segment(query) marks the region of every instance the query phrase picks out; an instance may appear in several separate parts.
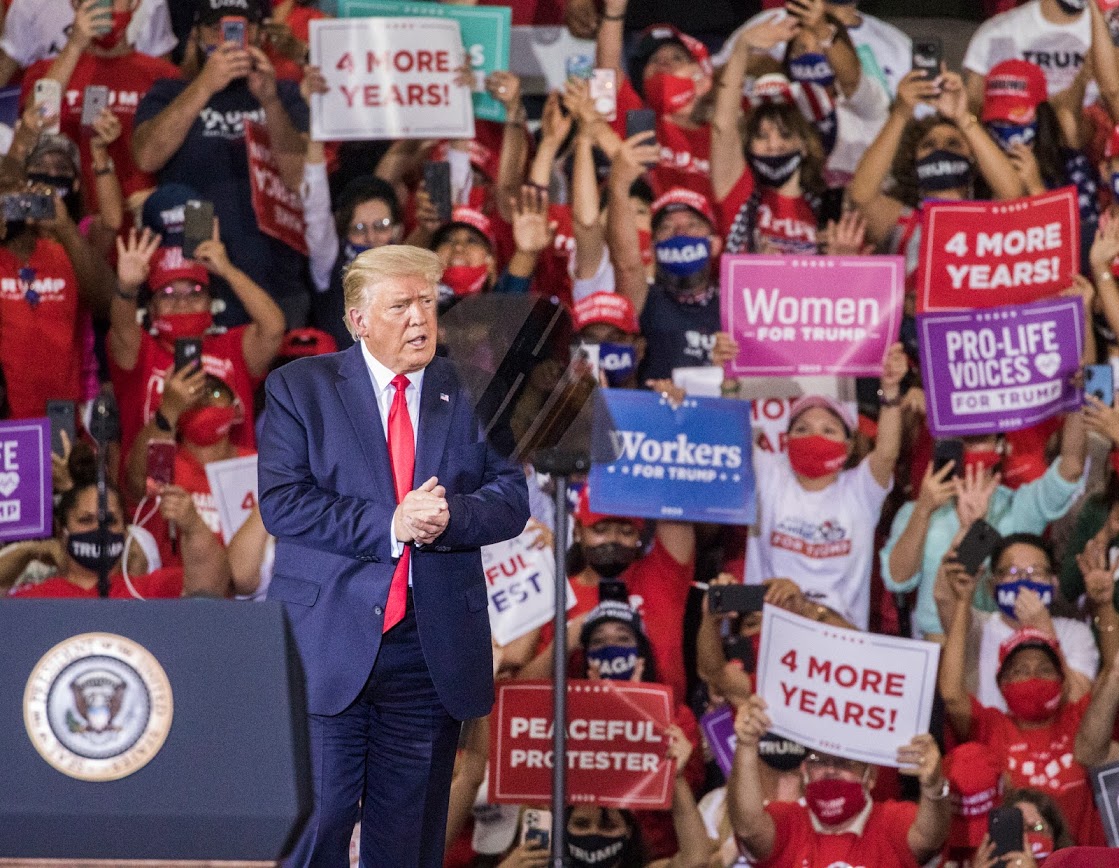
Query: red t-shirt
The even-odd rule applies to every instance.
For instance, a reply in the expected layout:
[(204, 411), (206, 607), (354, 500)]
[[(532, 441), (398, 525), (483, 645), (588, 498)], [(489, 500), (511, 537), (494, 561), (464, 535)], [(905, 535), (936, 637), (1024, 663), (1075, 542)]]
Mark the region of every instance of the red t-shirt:
[[(686, 129), (663, 117), (658, 117), (656, 127), (656, 140), (660, 150), (660, 163), (650, 170), (649, 176), (655, 193), (658, 197), (673, 187), (685, 187), (713, 200), (713, 192), (710, 176), (710, 126), (706, 125), (693, 129)], [(618, 90), (616, 119), (612, 125), (620, 137), (626, 138), (626, 111), (647, 107), (627, 78), (623, 77)]]
[(916, 816), (917, 803), (886, 801), (873, 804), (862, 833), (820, 834), (813, 829), (807, 807), (799, 803), (785, 803), (773, 801), (764, 807), (776, 823), (775, 849), (768, 859), (756, 863), (759, 868), (893, 868), (914, 868), (918, 865), (908, 846), (908, 832)]
[[(687, 682), (683, 657), (683, 622), (687, 599), (694, 571), (694, 563), (679, 564), (657, 539), (652, 550), (629, 567), (619, 578), (626, 584), (631, 603), (641, 617), (644, 631), (652, 647), (659, 682), (672, 687), (676, 701), (683, 702), (687, 695)], [(576, 604), (568, 613), (569, 621), (588, 612), (598, 604), (598, 586), (588, 586), (572, 581)], [(551, 622), (543, 626), (541, 633), (541, 647), (552, 639)]]
[[(763, 184), (754, 227), (754, 252), (801, 255), (817, 253), (817, 217), (804, 197), (789, 197), (781, 195), (775, 188)], [(738, 213), (754, 192), (755, 182), (751, 170), (746, 168), (724, 200), (716, 201), (715, 207), (720, 231), (724, 237), (729, 235)]]
[[(183, 571), (179, 568), (163, 568), (143, 576), (129, 578), (139, 595), (146, 599), (180, 598), (183, 591)], [(36, 585), (23, 586), (9, 594), (14, 598), (98, 598), (97, 586), (87, 589), (72, 583), (62, 576), (57, 576)], [(110, 576), (110, 599), (134, 599), (120, 574)]]
[[(52, 399), (80, 401), (81, 397), (82, 336), (77, 279), (63, 247), (54, 241), (39, 238), (26, 265), (21, 263), (10, 250), (0, 245), (0, 363), (6, 380), (8, 397), (13, 419), (46, 416), (46, 402)], [(20, 275), (21, 269), (30, 269), (30, 274)]]
[[(157, 79), (180, 78), (180, 70), (168, 61), (133, 51), (126, 55), (110, 58), (96, 57), (86, 52), (81, 55), (62, 96), (60, 124), (61, 132), (80, 144), (82, 167), (82, 189), (89, 213), (96, 212), (96, 189), (88, 143), (92, 131), (81, 127), (81, 118), (85, 88), (90, 85), (102, 85), (109, 88), (109, 108), (121, 123), (122, 133), (108, 148), (124, 196), (155, 186), (155, 179), (137, 168), (130, 153), (134, 118), (139, 103)], [(21, 110), (30, 98), (34, 82), (48, 72), (53, 59), (44, 59), (33, 64), (25, 77), (21, 94)]]
[[(171, 372), (174, 361), (173, 350), (143, 331), (136, 366), (130, 370), (120, 369), (110, 356), (110, 374), (120, 410), (122, 454), (126, 455), (139, 431), (152, 419), (160, 404), (166, 376)], [(238, 326), (220, 334), (206, 335), (203, 339), (202, 366), (206, 372), (218, 377), (228, 384), (239, 399), (248, 417), (244, 423), (232, 429), (230, 438), (234, 445), (255, 451), (255, 434), (251, 419), (253, 393), (258, 381), (249, 371), (243, 355), (243, 335), (248, 326)]]
[(1074, 760), (1073, 751), (1076, 734), (1091, 697), (1089, 693), (1076, 702), (1063, 704), (1053, 723), (1036, 729), (1021, 730), (1006, 713), (998, 709), (982, 706), (975, 698), (971, 698), (971, 740), (984, 743), (1005, 757), (1006, 765), (1012, 786), (1034, 789), (1049, 795), (1058, 805), (1077, 844), (1086, 845), (1105, 843), (1101, 821), (1095, 807), (1085, 768)]

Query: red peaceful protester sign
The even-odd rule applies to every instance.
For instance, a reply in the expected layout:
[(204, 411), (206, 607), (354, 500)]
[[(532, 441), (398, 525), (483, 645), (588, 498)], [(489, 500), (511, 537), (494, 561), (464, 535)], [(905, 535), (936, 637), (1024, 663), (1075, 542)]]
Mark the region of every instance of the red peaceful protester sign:
[(1027, 303), (1052, 296), (1069, 286), (1074, 275), (1079, 271), (1080, 229), (1076, 187), (1068, 187), (1036, 196), (1005, 202), (970, 201), (929, 203), (924, 208), (917, 280), (917, 311), (933, 312)]
[(277, 162), (271, 148), (270, 136), (264, 124), (246, 120), (244, 125), (251, 186), (251, 201), (260, 231), (286, 244), (304, 255), (308, 254), (304, 233), (303, 205), (299, 195), (289, 190), (283, 183)]
[[(610, 681), (572, 681), (567, 686), (567, 802), (633, 809), (669, 809), (676, 763), (666, 758), (668, 742), (663, 732), (671, 721), (671, 689), (663, 685)], [(499, 684), (492, 722), (489, 773), (489, 802), (497, 804), (527, 804), (550, 801), (553, 757), (552, 683), (548, 681), (528, 681)]]

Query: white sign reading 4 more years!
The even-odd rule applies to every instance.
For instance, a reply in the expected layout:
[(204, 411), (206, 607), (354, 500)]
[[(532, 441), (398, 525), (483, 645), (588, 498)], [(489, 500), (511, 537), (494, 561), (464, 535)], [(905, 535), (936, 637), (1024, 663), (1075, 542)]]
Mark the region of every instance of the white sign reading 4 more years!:
[[(555, 612), (555, 561), (551, 549), (536, 547), (537, 533), (527, 529), (521, 535), (505, 542), (482, 547), (482, 562), (487, 586), (491, 630), (494, 640), (499, 646), (503, 646), (550, 621)], [(574, 607), (576, 601), (573, 589), (568, 581), (566, 593), (567, 609)]]
[(458, 84), (459, 71), (466, 63), (458, 21), (439, 18), (378, 18), (322, 19), (310, 23), (310, 62), (320, 68), (329, 88), (328, 93), (311, 95), (311, 136), (316, 140), (357, 140), (403, 138), (474, 138), (474, 123), (470, 86)]
[(255, 454), (205, 464), (206, 474), (219, 518), (223, 539), (227, 544), (248, 517), (257, 503), (257, 456)]
[(758, 692), (767, 703), (772, 732), (802, 744), (805, 748), (874, 764), (897, 767), (896, 751), (915, 735), (928, 732), (940, 651), (938, 644), (828, 626), (767, 604), (764, 608), (758, 662)]

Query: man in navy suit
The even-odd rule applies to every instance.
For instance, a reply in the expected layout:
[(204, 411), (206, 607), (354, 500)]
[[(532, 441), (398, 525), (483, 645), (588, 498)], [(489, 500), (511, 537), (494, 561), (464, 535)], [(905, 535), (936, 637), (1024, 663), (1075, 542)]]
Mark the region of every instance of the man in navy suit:
[(360, 814), (362, 866), (441, 866), (450, 783), (461, 721), (489, 713), (493, 700), (491, 644), (480, 547), (519, 535), (530, 517), (523, 471), (496, 453), (482, 437), (471, 399), (447, 360), (435, 357), (437, 285), (443, 266), (431, 251), (400, 245), (367, 250), (355, 259), (344, 280), (347, 325), (358, 343), (344, 352), (293, 361), (268, 377), (265, 424), (259, 450), (260, 505), (265, 525), (277, 538), (274, 573), (267, 596), (285, 603), (306, 671), (315, 811), (291, 859), (291, 865), (346, 866), (352, 829)]

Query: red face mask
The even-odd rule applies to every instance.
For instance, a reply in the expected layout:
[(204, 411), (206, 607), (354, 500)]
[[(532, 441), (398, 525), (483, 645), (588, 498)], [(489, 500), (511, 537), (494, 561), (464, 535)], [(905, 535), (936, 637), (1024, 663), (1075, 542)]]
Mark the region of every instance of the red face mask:
[(696, 84), (693, 78), (665, 73), (657, 73), (644, 80), (645, 101), (657, 116), (671, 115), (686, 109), (696, 98)]
[(180, 417), (178, 427), (187, 441), (200, 446), (211, 446), (216, 444), (227, 435), (234, 424), (238, 423), (240, 414), (237, 407), (207, 406), (186, 411)]
[(1039, 723), (1051, 718), (1058, 709), (1061, 700), (1062, 684), (1060, 680), (1040, 678), (1032, 678), (1001, 685), (1000, 690), (1012, 715), (1026, 722)]
[(111, 27), (109, 31), (93, 39), (93, 44), (100, 49), (107, 50), (114, 48), (124, 35), (130, 23), (132, 15), (132, 11), (113, 11)]
[(827, 778), (810, 782), (805, 786), (805, 798), (809, 809), (819, 822), (826, 826), (842, 825), (854, 817), (865, 807), (867, 799), (865, 788), (861, 782), (844, 780), (836, 778)]
[(799, 475), (812, 479), (817, 479), (840, 471), (847, 460), (847, 446), (845, 442), (832, 440), (820, 435), (794, 437), (788, 440), (787, 450), (790, 463), (794, 471)]
[(1027, 832), (1025, 837), (1034, 858), (1039, 863), (1047, 857), (1053, 852), (1054, 842), (1051, 836), (1045, 833), (1031, 832)]
[(964, 454), (964, 471), (973, 468), (978, 472), (980, 463), (988, 473), (992, 473), (1000, 463), (1002, 459), (1001, 453), (995, 450), (966, 450)]
[(442, 282), (453, 290), (455, 296), (460, 297), (475, 294), (481, 292), (487, 282), (489, 275), (487, 265), (482, 264), (477, 266), (451, 266), (445, 269), (442, 276)]
[(649, 266), (653, 261), (654, 252), (651, 231), (638, 229), (638, 243), (643, 266)]
[(171, 343), (180, 338), (196, 338), (202, 336), (213, 324), (212, 314), (208, 311), (192, 313), (171, 313), (155, 318), (152, 323), (159, 338)]

